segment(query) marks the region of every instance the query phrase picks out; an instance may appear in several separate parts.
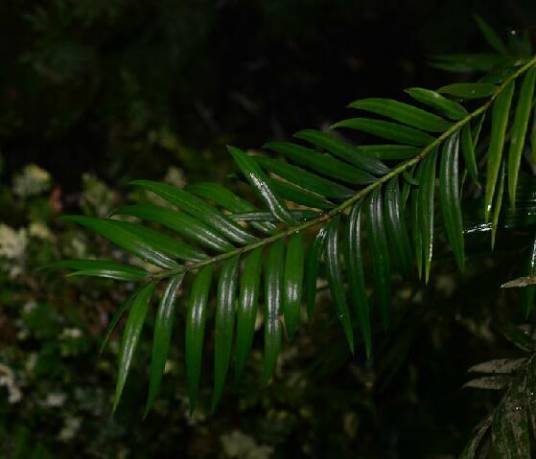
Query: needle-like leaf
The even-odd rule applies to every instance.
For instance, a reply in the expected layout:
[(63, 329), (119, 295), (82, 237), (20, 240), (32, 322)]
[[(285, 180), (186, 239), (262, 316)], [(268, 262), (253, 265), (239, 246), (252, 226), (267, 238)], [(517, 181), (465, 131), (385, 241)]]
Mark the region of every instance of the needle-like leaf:
[(257, 192), (272, 214), (280, 221), (291, 225), (294, 221), (291, 215), (275, 193), (271, 188), (269, 179), (256, 162), (255, 159), (239, 149), (234, 147), (227, 147), (236, 163), (250, 184)]
[(99, 349), (99, 354), (102, 354), (117, 325), (125, 313), (130, 308), (135, 297), (138, 292), (135, 292), (117, 308), (111, 318), (105, 331), (103, 340)]
[[(187, 185), (186, 190), (194, 194), (207, 200), (212, 201), (223, 208), (234, 213), (254, 212), (257, 211), (255, 206), (223, 186), (219, 184), (211, 182), (202, 182), (197, 184)], [(276, 228), (275, 224), (268, 223), (262, 223), (254, 222), (251, 226), (265, 233), (272, 233)]]
[(145, 320), (149, 305), (150, 300), (154, 292), (155, 287), (154, 283), (149, 283), (139, 291), (133, 299), (128, 318), (124, 329), (120, 348), (116, 389), (113, 404), (113, 411), (115, 411), (120, 400), (133, 358)]
[(162, 241), (164, 246), (170, 248), (167, 244), (171, 238), (166, 238), (164, 234), (161, 240), (161, 233), (147, 229), (144, 237), (133, 231), (134, 224), (112, 220), (107, 220), (84, 216), (63, 216), (62, 220), (79, 224), (92, 230), (109, 240), (113, 243), (133, 254), (157, 266), (165, 268), (177, 268), (178, 264), (169, 255), (172, 250), (162, 251)]
[(332, 133), (323, 132), (318, 130), (306, 129), (293, 134), (296, 138), (307, 141), (318, 147), (322, 148), (336, 156), (372, 174), (380, 176), (389, 172), (389, 168), (380, 161), (374, 158), (357, 154), (354, 146), (351, 145), (337, 137)]
[(362, 218), (361, 203), (357, 203), (353, 207), (348, 218), (345, 237), (347, 242), (346, 246), (347, 250), (346, 254), (348, 274), (348, 281), (351, 298), (357, 320), (365, 345), (366, 355), (368, 359), (371, 355), (372, 349), (372, 342), (370, 318), (370, 307), (365, 288), (364, 263), (362, 249)]
[(411, 248), (404, 215), (401, 204), (401, 198), (397, 177), (389, 181), (385, 187), (384, 198), (385, 221), (387, 232), (402, 273), (406, 275), (410, 272), (411, 266)]
[(148, 398), (146, 403), (145, 416), (149, 412), (158, 394), (170, 347), (175, 316), (175, 312), (178, 292), (185, 275), (181, 273), (171, 278), (167, 284), (159, 305), (155, 321), (154, 330), (150, 374)]
[(447, 98), (437, 92), (427, 89), (415, 87), (406, 89), (405, 92), (417, 101), (434, 108), (449, 118), (455, 120), (462, 120), (468, 113), (464, 107), (458, 103)]
[(262, 262), (262, 248), (257, 248), (245, 257), (242, 275), (240, 282), (240, 294), (238, 303), (237, 320), (236, 355), (236, 379), (239, 379), (244, 367), (251, 348), (254, 334), (256, 318), (257, 314)]
[(334, 207), (335, 205), (319, 195), (299, 187), (290, 182), (279, 180), (274, 178), (269, 181), (272, 188), (281, 198), (310, 208), (321, 209), (329, 209)]
[(521, 160), (525, 144), (526, 135), (528, 127), (536, 80), (536, 68), (529, 69), (524, 78), (519, 94), (515, 114), (514, 121), (511, 132), (511, 141), (508, 156), (508, 190), (511, 204), (514, 209), (515, 207), (516, 191)]
[(408, 145), (386, 144), (380, 144), (376, 145), (361, 145), (354, 147), (357, 153), (371, 156), (383, 160), (403, 160), (413, 158), (419, 152), (419, 148)]
[(500, 169), (499, 176), (499, 181), (495, 198), (493, 205), (492, 220), (492, 225), (491, 244), (492, 250), (495, 246), (496, 236), (499, 223), (499, 219), (501, 212), (504, 193), (505, 183), (505, 166), (504, 162)]
[(492, 122), (490, 144), (489, 144), (487, 164), (487, 174), (484, 209), (485, 211), (485, 219), (488, 220), (492, 207), (492, 203), (495, 193), (495, 189), (502, 158), (506, 131), (508, 123), (511, 102), (514, 91), (514, 83), (510, 82), (496, 99), (493, 105), (492, 112)]
[(424, 146), (434, 141), (434, 137), (417, 129), (386, 121), (366, 118), (352, 118), (338, 122), (331, 126), (332, 129), (341, 128), (347, 128), (360, 131), (382, 138), (398, 142), (405, 145)]
[(419, 169), (419, 204), (418, 206), (420, 214), (419, 220), (422, 230), (422, 240), (424, 260), (424, 266), (425, 282), (428, 283), (430, 275), (431, 265), (433, 256), (434, 238), (434, 203), (436, 174), (437, 150), (428, 155), (422, 163)]
[(388, 328), (390, 321), (390, 307), (391, 297), (390, 280), (391, 276), (389, 250), (385, 227), (383, 207), (381, 195), (381, 189), (376, 188), (371, 194), (368, 200), (366, 224), (368, 240), (370, 244), (370, 251), (372, 260), (373, 276), (380, 307), (380, 311), (384, 327)]
[(183, 212), (178, 212), (174, 210), (150, 204), (134, 204), (136, 205), (126, 206), (121, 208), (114, 213), (117, 215), (127, 215), (136, 217), (159, 224), (176, 232), (180, 235), (205, 247), (221, 252), (232, 250), (233, 246), (219, 234), (212, 229), (201, 223)]
[(191, 215), (231, 240), (240, 244), (245, 244), (255, 241), (254, 237), (238, 225), (223, 215), (204, 201), (196, 196), (177, 187), (164, 183), (147, 180), (137, 180), (132, 182), (132, 185), (137, 186), (152, 192)]
[(458, 133), (453, 133), (446, 141), (443, 146), (441, 153), (439, 184), (441, 209), (443, 217), (443, 221), (448, 241), (452, 249), (459, 268), (463, 271), (464, 263), (464, 249), (463, 226), (460, 198), (459, 165), (459, 137)]
[(284, 242), (280, 239), (271, 246), (268, 255), (266, 263), (264, 283), (265, 293), (264, 355), (263, 370), (263, 381), (266, 383), (270, 380), (276, 365), (282, 342), (282, 325), (280, 316), (281, 310), (283, 283), (285, 251), (285, 247)]
[(291, 165), (279, 160), (275, 160), (267, 157), (258, 156), (257, 161), (262, 167), (286, 180), (303, 188), (309, 190), (327, 198), (339, 199), (343, 199), (352, 195), (352, 190), (345, 186), (310, 172), (304, 169)]
[(336, 216), (329, 224), (327, 230), (325, 249), (325, 257), (329, 284), (332, 297), (338, 317), (342, 325), (350, 351), (354, 354), (354, 337), (352, 324), (346, 298), (340, 258), (342, 253), (339, 244), (339, 230), (340, 218)]
[(304, 263), (304, 246), (302, 233), (291, 235), (288, 241), (287, 251), (286, 255), (283, 287), (283, 312), (287, 333), (289, 338), (293, 338), (299, 323), (303, 283)]
[(202, 268), (197, 274), (192, 285), (187, 309), (185, 341), (186, 373), (190, 406), (190, 410), (192, 413), (197, 404), (201, 371), (203, 347), (204, 343), (205, 326), (207, 314), (207, 303), (212, 277), (212, 266), (209, 265)]
[(324, 246), (326, 234), (326, 228), (321, 228), (318, 232), (313, 242), (308, 250), (305, 262), (305, 273), (304, 286), (308, 317), (311, 318), (313, 313), (316, 302), (317, 282), (322, 254), (324, 250)]
[(390, 99), (380, 98), (370, 98), (353, 101), (349, 106), (350, 107), (384, 116), (407, 125), (423, 130), (433, 132), (442, 132), (449, 128), (451, 123), (436, 115), (411, 105)]
[(473, 181), (477, 184), (479, 183), (477, 165), (474, 144), (471, 129), (469, 124), (467, 124), (462, 128), (461, 135), (461, 145), (465, 163), (468, 172)]
[(420, 189), (416, 189), (410, 194), (411, 231), (413, 245), (419, 280), (422, 278), (423, 270), (424, 250), (423, 237), (424, 230), (422, 227), (421, 219), (422, 213), (420, 208), (421, 204), (421, 193)]
[(455, 83), (441, 87), (438, 91), (441, 93), (446, 94), (463, 99), (474, 99), (485, 98), (493, 95), (496, 89), (496, 86), (490, 83)]
[(366, 184), (374, 181), (374, 176), (365, 171), (352, 166), (329, 155), (322, 154), (312, 149), (287, 142), (268, 142), (264, 147), (284, 155), (286, 158), (295, 163), (319, 173), (334, 180), (356, 185)]
[(214, 359), (214, 387), (212, 407), (214, 409), (217, 405), (221, 397), (228, 370), (231, 355), (233, 339), (235, 307), (235, 301), (237, 286), (237, 279), (239, 263), (239, 257), (234, 257), (225, 262), (221, 271), (218, 285), (216, 307), (214, 344), (215, 348)]
[(141, 268), (136, 267), (119, 263), (109, 260), (94, 260), (73, 259), (69, 260), (62, 260), (49, 264), (44, 268), (51, 269), (64, 269), (77, 270), (72, 274), (92, 276), (115, 279), (125, 281), (138, 281), (146, 277), (148, 273)]

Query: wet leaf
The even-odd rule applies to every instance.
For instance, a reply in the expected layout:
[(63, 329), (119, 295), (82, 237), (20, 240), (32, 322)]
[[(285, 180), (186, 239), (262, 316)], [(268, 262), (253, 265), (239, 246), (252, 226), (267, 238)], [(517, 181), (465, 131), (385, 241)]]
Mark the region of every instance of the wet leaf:
[(138, 291), (131, 304), (127, 321), (124, 329), (120, 347), (116, 387), (113, 404), (113, 411), (115, 411), (120, 400), (137, 346), (145, 320), (149, 305), (150, 300), (154, 292), (155, 287), (154, 283), (149, 283)]
[(190, 411), (193, 412), (197, 404), (201, 371), (206, 319), (207, 315), (207, 302), (212, 279), (212, 267), (209, 265), (200, 269), (195, 278), (191, 287), (190, 294), (188, 301), (186, 320), (185, 345), (186, 375), (190, 407)]
[(214, 389), (212, 407), (214, 410), (221, 397), (230, 361), (233, 341), (235, 306), (235, 301), (237, 282), (239, 258), (233, 257), (225, 262), (222, 267), (218, 284), (216, 305), (214, 345), (215, 349), (214, 358)]
[(174, 324), (176, 304), (178, 291), (185, 276), (182, 273), (171, 278), (167, 283), (166, 288), (162, 296), (155, 320), (150, 373), (149, 392), (145, 412), (145, 416), (151, 408), (158, 394), (168, 355), (171, 343), (172, 332)]
[(459, 269), (463, 271), (464, 265), (464, 248), (463, 225), (460, 198), (460, 191), (459, 174), (458, 170), (459, 166), (459, 138), (458, 133), (453, 133), (446, 141), (443, 146), (441, 153), (440, 176), (440, 199), (443, 221), (448, 241), (453, 252)]
[(505, 138), (509, 115), (510, 106), (514, 90), (514, 83), (510, 82), (504, 89), (494, 102), (492, 110), (492, 122), (490, 143), (488, 148), (487, 175), (485, 195), (485, 217), (488, 221), (492, 208), (492, 202), (495, 195), (495, 189), (502, 160)]
[(269, 250), (265, 271), (265, 312), (264, 345), (263, 380), (267, 383), (273, 374), (282, 343), (282, 325), (280, 316), (283, 291), (283, 283), (285, 251), (285, 245), (281, 239), (272, 244)]
[(348, 274), (348, 282), (352, 304), (360, 331), (363, 337), (367, 358), (371, 357), (372, 349), (372, 338), (370, 318), (370, 304), (366, 292), (363, 255), (362, 246), (362, 216), (361, 203), (356, 203), (351, 210), (346, 227), (346, 231), (345, 238), (347, 242), (347, 251), (346, 255)]
[(335, 305), (337, 316), (341, 323), (351, 352), (354, 353), (354, 342), (353, 329), (345, 295), (345, 291), (340, 258), (341, 252), (339, 245), (339, 227), (340, 221), (339, 217), (335, 217), (329, 224), (327, 230), (325, 249), (324, 253), (326, 262), (328, 276), (328, 280), (333, 301)]
[(286, 256), (284, 278), (283, 312), (286, 327), (289, 338), (293, 337), (299, 324), (302, 293), (304, 272), (304, 244), (302, 235), (299, 233), (290, 236), (288, 243)]
[(240, 283), (240, 294), (238, 302), (237, 319), (236, 356), (236, 380), (240, 377), (251, 349), (255, 328), (255, 323), (257, 314), (262, 262), (262, 248), (257, 248), (249, 253), (245, 258)]

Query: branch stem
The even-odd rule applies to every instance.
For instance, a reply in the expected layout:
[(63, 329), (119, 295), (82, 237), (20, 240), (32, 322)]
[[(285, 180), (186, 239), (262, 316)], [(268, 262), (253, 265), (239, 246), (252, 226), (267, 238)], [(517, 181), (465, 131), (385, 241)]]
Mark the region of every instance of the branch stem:
[(373, 183), (362, 189), (336, 207), (316, 217), (298, 225), (292, 226), (276, 234), (230, 251), (199, 262), (184, 265), (181, 269), (168, 270), (153, 274), (152, 278), (165, 278), (170, 277), (180, 272), (187, 272), (199, 269), (204, 266), (217, 263), (233, 257), (241, 255), (260, 247), (266, 246), (278, 240), (328, 222), (333, 218), (349, 210), (353, 204), (364, 198), (375, 189), (417, 164), (452, 135), (472, 120), (488, 110), (494, 101), (502, 92), (507, 85), (532, 67), (536, 65), (536, 55), (515, 71), (498, 86), (496, 91), (485, 103), (451, 126), (432, 142), (424, 147), (416, 156), (403, 162), (388, 173), (378, 179)]

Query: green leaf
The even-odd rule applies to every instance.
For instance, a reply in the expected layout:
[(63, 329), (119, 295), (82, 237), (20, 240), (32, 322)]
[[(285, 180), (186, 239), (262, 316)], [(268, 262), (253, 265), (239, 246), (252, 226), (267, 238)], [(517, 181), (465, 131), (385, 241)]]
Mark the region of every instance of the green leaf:
[(387, 144), (383, 145), (379, 144), (380, 145), (365, 145), (355, 146), (354, 149), (360, 154), (368, 155), (383, 160), (403, 160), (415, 157), (419, 153), (419, 148), (413, 146), (392, 144)]
[(525, 147), (525, 142), (533, 100), (534, 90), (536, 79), (536, 67), (528, 70), (524, 78), (519, 94), (513, 125), (511, 131), (511, 141), (508, 156), (508, 188), (511, 206), (515, 208), (516, 193), (518, 177), (523, 151)]
[(201, 223), (183, 212), (179, 212), (166, 208), (150, 204), (137, 204), (120, 208), (115, 214), (118, 215), (127, 215), (136, 217), (159, 224), (176, 232), (180, 235), (211, 249), (221, 252), (232, 250), (233, 246), (220, 235), (212, 229)]
[(514, 90), (514, 82), (510, 82), (499, 95), (493, 104), (492, 113), (492, 120), (490, 144), (488, 149), (487, 172), (487, 177), (485, 195), (485, 219), (489, 220), (490, 213), (500, 166), (501, 165), (506, 131), (508, 123), (510, 106)]
[(352, 195), (353, 191), (345, 186), (319, 176), (301, 168), (285, 163), (282, 161), (260, 156), (255, 159), (266, 170), (271, 172), (288, 181), (306, 189), (328, 198), (339, 199), (343, 199)]
[(272, 214), (279, 220), (284, 223), (291, 224), (294, 222), (293, 218), (279, 198), (271, 188), (269, 179), (264, 173), (253, 157), (249, 156), (245, 153), (237, 148), (233, 147), (227, 147), (236, 163), (250, 184), (257, 192)]
[(384, 204), (386, 229), (388, 237), (392, 244), (393, 251), (399, 264), (402, 273), (406, 275), (410, 272), (411, 266), (411, 248), (405, 220), (405, 215), (401, 209), (401, 200), (399, 186), (397, 176), (387, 182), (384, 194)]
[(282, 326), (280, 318), (283, 286), (282, 285), (284, 272), (283, 272), (285, 253), (285, 246), (283, 241), (280, 239), (273, 243), (269, 250), (265, 271), (265, 280), (264, 284), (265, 288), (264, 357), (263, 368), (263, 379), (266, 384), (271, 377), (273, 373), (281, 347), (282, 339)]
[(372, 271), (376, 294), (378, 295), (381, 316), (384, 327), (388, 329), (389, 323), (391, 297), (390, 284), (390, 261), (387, 237), (385, 231), (386, 226), (384, 220), (384, 215), (380, 188), (376, 188), (371, 194), (368, 200), (367, 214), (366, 223), (367, 233), (370, 245), (370, 252), (372, 260)]
[[(212, 201), (225, 209), (236, 213), (253, 212), (257, 210), (256, 207), (244, 199), (240, 197), (220, 184), (209, 182), (203, 182), (187, 186), (186, 190), (202, 198)], [(275, 224), (268, 223), (262, 223), (254, 222), (251, 226), (265, 233), (272, 233), (276, 228)]]
[(239, 244), (245, 244), (253, 242), (255, 238), (241, 227), (202, 200), (194, 195), (174, 186), (164, 183), (146, 180), (137, 180), (132, 182), (132, 185), (137, 186), (150, 191), (191, 215), (231, 240)]
[(217, 405), (221, 397), (228, 370), (231, 355), (233, 340), (235, 304), (239, 263), (239, 257), (234, 257), (225, 262), (221, 271), (218, 286), (216, 307), (214, 345), (215, 346), (214, 363), (214, 389), (212, 406), (213, 410)]
[(338, 122), (331, 126), (332, 129), (341, 128), (348, 128), (360, 131), (382, 138), (398, 142), (405, 145), (424, 146), (436, 140), (428, 134), (413, 128), (385, 121), (366, 118), (352, 118)]
[(504, 43), (501, 39), (496, 33), (483, 18), (475, 14), (474, 17), (481, 32), (483, 36), (489, 45), (496, 51), (500, 54), (505, 56), (509, 54), (507, 49)]
[[(231, 215), (231, 218), (236, 221), (253, 222), (273, 222), (277, 221), (275, 217), (269, 212), (251, 212), (253, 213), (235, 214)], [(304, 221), (309, 219), (318, 217), (320, 215), (320, 211), (316, 210), (302, 209), (304, 210), (299, 209), (297, 210), (289, 210), (289, 212), (293, 217), (297, 221)]]
[(486, 118), (487, 111), (478, 116), (478, 120), (476, 124), (472, 130), (473, 145), (475, 146), (478, 145), (483, 125)]
[(274, 178), (269, 181), (270, 185), (275, 192), (283, 199), (311, 208), (322, 209), (329, 209), (334, 207), (335, 205), (317, 194), (301, 188), (289, 182), (278, 180)]
[(441, 153), (440, 172), (439, 179), (440, 201), (444, 225), (448, 241), (454, 254), (459, 269), (463, 271), (464, 265), (464, 249), (463, 226), (460, 198), (459, 163), (459, 133), (455, 132), (444, 143)]
[(342, 325), (350, 351), (354, 354), (354, 337), (351, 319), (346, 299), (340, 258), (341, 254), (341, 250), (339, 246), (339, 230), (340, 218), (336, 217), (328, 224), (327, 231), (325, 249), (325, 255), (329, 285), (333, 301), (334, 302), (338, 318)]
[(347, 242), (346, 246), (347, 250), (346, 256), (348, 273), (348, 281), (351, 299), (359, 327), (365, 344), (366, 356), (370, 358), (372, 350), (372, 342), (370, 318), (370, 306), (366, 291), (364, 271), (364, 263), (362, 249), (362, 226), (361, 203), (356, 203), (351, 210), (346, 227), (346, 231), (345, 238)]
[(368, 184), (375, 180), (373, 176), (367, 172), (363, 171), (333, 157), (302, 146), (286, 142), (268, 142), (264, 147), (281, 154), (290, 160), (298, 164), (335, 180), (357, 185)]
[(192, 413), (197, 404), (201, 371), (203, 347), (204, 343), (205, 326), (207, 314), (207, 303), (212, 277), (212, 266), (207, 265), (198, 272), (192, 284), (188, 304), (186, 320), (185, 346), (186, 374), (190, 406), (190, 410)]
[(137, 293), (136, 292), (132, 295), (117, 308), (116, 309), (105, 331), (103, 340), (99, 349), (99, 354), (102, 354), (114, 330), (126, 311), (129, 309)]
[(203, 182), (185, 186), (185, 189), (195, 195), (211, 201), (232, 212), (249, 212), (257, 210), (254, 205), (234, 193), (227, 188), (217, 183), (209, 182)]
[(420, 189), (416, 189), (411, 194), (410, 206), (411, 218), (411, 233), (413, 244), (419, 280), (422, 278), (423, 270), (424, 248), (423, 237), (424, 229), (421, 220), (422, 215), (421, 206), (421, 193)]
[(411, 105), (390, 99), (380, 98), (369, 98), (355, 101), (348, 105), (350, 107), (373, 113), (387, 117), (399, 122), (416, 128), (420, 130), (435, 132), (442, 132), (448, 129), (451, 125), (451, 123), (436, 115)]
[(492, 53), (475, 53), (469, 54), (465, 54), (457, 54), (435, 55), (431, 65), (436, 68), (453, 72), (487, 72), (504, 63), (505, 58)]
[(94, 231), (118, 246), (139, 257), (153, 264), (164, 268), (171, 269), (177, 268), (178, 264), (169, 255), (183, 258), (187, 254), (187, 259), (191, 259), (190, 256), (196, 254), (197, 252), (189, 250), (188, 246), (165, 235), (136, 224), (107, 219), (100, 219), (92, 217), (82, 216), (63, 216), (62, 220), (78, 224), (88, 228)]
[(496, 86), (490, 83), (456, 83), (444, 86), (438, 89), (438, 92), (463, 99), (476, 99), (489, 97), (493, 95), (497, 89)]
[(452, 120), (461, 120), (469, 114), (462, 105), (443, 96), (437, 92), (427, 89), (415, 87), (413, 88), (409, 88), (404, 91), (416, 100), (437, 110)]
[(173, 277), (168, 281), (160, 302), (157, 313), (154, 328), (150, 374), (149, 390), (145, 413), (147, 415), (158, 395), (166, 361), (168, 356), (171, 342), (172, 332), (174, 324), (177, 295), (184, 278), (184, 274), (182, 273)]
[(466, 168), (470, 176), (475, 184), (479, 184), (476, 158), (474, 144), (471, 129), (469, 123), (463, 126), (461, 133), (461, 146), (464, 158)]
[(288, 336), (289, 338), (293, 337), (299, 324), (304, 272), (304, 245), (301, 233), (291, 235), (288, 242), (286, 257), (283, 286), (283, 313)]
[(262, 248), (257, 248), (247, 255), (245, 259), (240, 282), (240, 294), (238, 303), (237, 320), (236, 359), (236, 379), (239, 379), (244, 367), (251, 348), (255, 329), (255, 324), (257, 313), (262, 263)]
[(324, 248), (324, 243), (326, 235), (326, 228), (320, 228), (312, 244), (307, 253), (305, 261), (305, 280), (304, 282), (305, 296), (307, 308), (307, 313), (309, 318), (312, 316), (316, 302), (317, 285), (317, 281), (320, 265), (320, 261)]
[(424, 264), (425, 282), (428, 283), (430, 275), (431, 265), (433, 256), (434, 236), (434, 202), (436, 174), (437, 150), (428, 155), (421, 164), (423, 165), (419, 168), (419, 180), (420, 184), (419, 191), (419, 206), (420, 215), (419, 220), (422, 231), (422, 240), (424, 259)]
[(499, 182), (495, 198), (493, 205), (492, 222), (491, 247), (494, 248), (495, 244), (497, 229), (498, 229), (499, 219), (501, 212), (504, 192), (505, 176), (505, 165), (504, 162), (500, 169), (499, 176)]
[(133, 299), (128, 318), (124, 329), (120, 348), (118, 370), (115, 394), (113, 404), (113, 411), (115, 411), (120, 400), (133, 358), (145, 320), (149, 305), (150, 300), (154, 292), (155, 287), (154, 283), (149, 283), (138, 291), (136, 295)]
[(334, 155), (372, 174), (379, 176), (383, 175), (389, 172), (389, 168), (379, 160), (370, 157), (357, 154), (354, 146), (338, 138), (334, 134), (311, 129), (306, 129), (293, 134), (296, 138), (307, 141), (318, 147), (322, 148)]
[(141, 268), (136, 267), (119, 263), (109, 260), (94, 260), (73, 259), (69, 260), (61, 260), (45, 266), (46, 269), (65, 269), (78, 270), (75, 274), (83, 272), (87, 275), (126, 281), (137, 281), (146, 277), (148, 273)]

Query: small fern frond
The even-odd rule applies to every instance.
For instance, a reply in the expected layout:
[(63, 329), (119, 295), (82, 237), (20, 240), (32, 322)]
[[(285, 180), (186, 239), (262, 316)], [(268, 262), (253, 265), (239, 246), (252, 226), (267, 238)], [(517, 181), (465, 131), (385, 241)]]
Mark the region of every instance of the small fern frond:
[[(191, 408), (197, 405), (207, 323), (214, 327), (214, 407), (218, 403), (233, 359), (236, 377), (241, 375), (251, 348), (258, 314), (262, 315), (264, 324), (263, 381), (271, 379), (285, 335), (292, 339), (300, 325), (302, 301), (309, 315), (313, 313), (318, 278), (326, 276), (333, 300), (334, 309), (352, 353), (360, 336), (368, 357), (372, 351), (372, 321), (378, 315), (385, 328), (389, 328), (391, 279), (394, 272), (411, 277), (414, 264), (420, 277), (429, 282), (439, 221), (460, 270), (465, 264), (463, 208), (464, 188), (477, 192), (484, 181), (484, 222), (493, 227), (493, 239), (500, 222), (505, 187), (513, 206), (528, 136), (535, 103), (536, 57), (509, 62), (508, 73), (493, 81), (447, 85), (436, 91), (420, 88), (407, 89), (410, 101), (370, 98), (352, 102), (349, 107), (365, 115), (336, 122), (326, 132), (310, 129), (295, 133), (293, 142), (268, 142), (261, 152), (248, 153), (236, 147), (228, 147), (248, 190), (244, 195), (257, 197), (251, 201), (220, 184), (200, 183), (180, 189), (169, 184), (137, 179), (131, 185), (157, 195), (166, 205), (139, 203), (120, 208), (107, 220), (83, 216), (64, 216), (64, 221), (85, 226), (150, 266), (141, 268), (112, 261), (65, 260), (55, 266), (72, 270), (74, 275), (89, 275), (139, 283), (139, 290), (120, 312), (129, 311), (121, 345), (118, 379), (114, 407), (118, 404), (152, 298), (161, 296), (155, 320), (147, 411), (156, 399), (170, 345), (180, 288), (187, 291), (185, 335), (186, 370)], [(376, 295), (369, 298), (366, 285), (371, 280)], [(363, 260), (371, 262), (370, 280)], [(354, 136), (367, 142), (358, 144), (350, 139)], [(503, 47), (490, 36), (497, 50)], [(481, 58), (478, 67), (489, 69)], [(484, 179), (479, 169), (486, 162)]]

